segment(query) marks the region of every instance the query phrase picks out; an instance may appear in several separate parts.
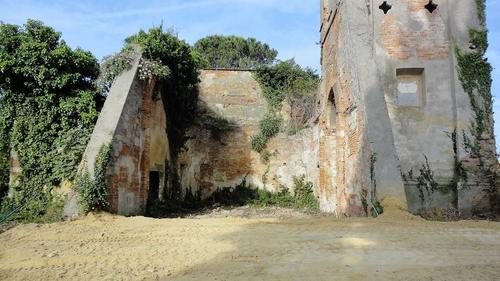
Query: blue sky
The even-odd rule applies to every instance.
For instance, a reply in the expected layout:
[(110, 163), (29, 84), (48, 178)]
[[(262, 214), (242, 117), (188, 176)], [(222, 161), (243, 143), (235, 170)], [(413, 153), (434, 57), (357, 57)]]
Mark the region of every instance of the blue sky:
[[(316, 43), (319, 39), (319, 0), (140, 0), (0, 0), (0, 20), (7, 23), (22, 24), (29, 18), (38, 19), (62, 32), (64, 40), (74, 47), (79, 46), (94, 53), (98, 58), (119, 51), (122, 46), (123, 39), (139, 30), (163, 23), (164, 27), (172, 27), (178, 32), (180, 37), (192, 43), (208, 34), (232, 34), (248, 37), (253, 37), (266, 42), (279, 51), (279, 59), (286, 59), (294, 57), (299, 64), (320, 70), (320, 50)], [(487, 0), (487, 9), (490, 45), (487, 56), (494, 67), (493, 78), (494, 82), (493, 94), (500, 92), (500, 0)], [(500, 137), (500, 98), (494, 103), (496, 125), (495, 129), (496, 135)]]

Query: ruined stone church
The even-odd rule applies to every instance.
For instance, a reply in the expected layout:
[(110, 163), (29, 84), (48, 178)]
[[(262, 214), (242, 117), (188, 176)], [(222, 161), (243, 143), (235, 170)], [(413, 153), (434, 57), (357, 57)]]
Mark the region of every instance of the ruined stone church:
[[(268, 149), (274, 155), (265, 163), (257, 152), (252, 151), (250, 141), (266, 111), (267, 105), (259, 85), (249, 70), (201, 70), (199, 102), (211, 113), (231, 121), (237, 129), (215, 140), (205, 128), (194, 127), (188, 131), (188, 140), (176, 159), (171, 159), (164, 101), (154, 94), (155, 81), (143, 82), (138, 79), (139, 56), (135, 61), (132, 68), (119, 76), (113, 84), (84, 156), (85, 168), (92, 172), (98, 150), (105, 143), (112, 143), (113, 157), (107, 171), (111, 210), (119, 214), (128, 215), (144, 214), (150, 198), (161, 199), (176, 186), (181, 186), (183, 195), (189, 192), (206, 197), (219, 188), (236, 186), (244, 182), (253, 186), (273, 191), (292, 186), (294, 177), (303, 176), (312, 183), (322, 211), (342, 216), (363, 216), (372, 205), (389, 197), (398, 199), (412, 212), (418, 212), (424, 208), (452, 209), (467, 217), (491, 208), (497, 195), (497, 161), (491, 109), (476, 101), (471, 106), (471, 95), (464, 91), (460, 75), (459, 53), (478, 52), (471, 43), (470, 29), (483, 29), (476, 0), (388, 0), (321, 0), (320, 34), (322, 77), (316, 107), (316, 114), (308, 127), (291, 136), (283, 132), (269, 142)], [(486, 129), (478, 139), (471, 131), (478, 117), (476, 113), (478, 105), (486, 114)], [(470, 150), (471, 143), (476, 148), (474, 153)]]

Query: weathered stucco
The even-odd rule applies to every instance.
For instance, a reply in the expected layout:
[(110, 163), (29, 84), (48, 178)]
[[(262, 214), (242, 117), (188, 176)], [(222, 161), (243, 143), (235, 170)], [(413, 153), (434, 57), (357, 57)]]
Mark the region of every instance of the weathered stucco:
[[(377, 210), (380, 202), (389, 197), (398, 200), (414, 213), (430, 208), (459, 211), (462, 217), (480, 213), (491, 207), (491, 196), (486, 191), (492, 183), (483, 167), (496, 167), (495, 142), (492, 132), (492, 112), (487, 112), (487, 133), (479, 139), (481, 156), (473, 156), (467, 151), (463, 135), (471, 137), (470, 124), (475, 121), (475, 114), (458, 78), (455, 46), (465, 52), (469, 51), (468, 29), (479, 26), (475, 0), (436, 0), (437, 9), (431, 13), (424, 7), (429, 1), (419, 0), (391, 1), (392, 7), (386, 14), (378, 7), (384, 1), (342, 0), (322, 0), (320, 39), (322, 50), (322, 79), (316, 106), (316, 115), (306, 128), (291, 136), (282, 131), (267, 144), (268, 160), (251, 149), (251, 137), (259, 131), (259, 124), (268, 110), (262, 91), (251, 71), (227, 70), (203, 70), (200, 75), (198, 120), (187, 132), (187, 142), (173, 161), (170, 157), (164, 108), (169, 106), (154, 92), (155, 80), (140, 81), (137, 76), (139, 57), (131, 69), (117, 78), (112, 87), (85, 154), (83, 165), (92, 173), (96, 155), (102, 144), (113, 144), (113, 159), (108, 171), (112, 212), (128, 215), (145, 213), (149, 201), (162, 199), (163, 193), (180, 187), (183, 196), (190, 194), (205, 198), (219, 188), (234, 187), (243, 183), (274, 191), (293, 187), (293, 178), (304, 176), (307, 181), (312, 182), (322, 210), (342, 216), (361, 216)], [(423, 167), (428, 168), (433, 180), (449, 190), (428, 192), (418, 179)], [(461, 178), (457, 183), (457, 163), (467, 171), (467, 181)], [(290, 110), (285, 107), (282, 112), (285, 121), (290, 119)], [(451, 141), (456, 131), (456, 142)], [(173, 171), (175, 178), (168, 178)]]
[[(149, 199), (149, 180), (150, 172), (160, 172), (160, 186), (165, 182), (165, 166), (168, 162), (169, 154), (168, 138), (166, 132), (166, 117), (161, 97), (154, 92), (155, 80), (143, 81), (138, 78), (138, 67), (141, 55), (138, 55), (131, 68), (120, 75), (114, 81), (96, 125), (84, 155), (81, 167), (82, 172), (87, 171), (93, 176), (96, 156), (103, 145), (112, 144), (112, 160), (107, 169), (107, 182), (109, 189), (109, 201), (111, 211), (124, 215), (135, 215), (144, 213)], [(74, 207), (66, 213), (76, 211)]]
[[(200, 115), (198, 125), (188, 131), (189, 139), (180, 155), (177, 165), (184, 193), (189, 191), (204, 198), (219, 188), (233, 187), (245, 182), (256, 187), (272, 190), (278, 190), (284, 187), (289, 188), (293, 186), (293, 177), (305, 176), (307, 180), (314, 182), (316, 177), (316, 147), (311, 129), (293, 136), (287, 136), (284, 132), (272, 139), (268, 145), (267, 149), (272, 155), (268, 161), (263, 160), (260, 154), (252, 150), (250, 142), (252, 136), (259, 132), (259, 123), (267, 111), (267, 104), (262, 94), (260, 86), (250, 71), (216, 70), (203, 70), (201, 76), (199, 107), (204, 113)], [(208, 118), (223, 118), (233, 125), (233, 130), (222, 134), (217, 138), (203, 121)]]
[[(432, 13), (424, 7), (430, 2), (423, 0), (388, 1), (393, 7), (385, 14), (379, 7), (383, 1), (357, 1), (323, 0), (322, 5), (322, 25), (321, 30), (323, 81), (322, 103), (328, 103), (327, 97), (333, 92), (336, 103), (337, 165), (337, 178), (344, 178), (347, 185), (351, 181), (352, 187), (344, 185), (341, 179), (334, 188), (353, 193), (352, 197), (359, 198), (356, 193), (367, 189), (368, 201), (373, 197), (380, 201), (389, 195), (407, 203), (410, 211), (417, 212), (424, 208), (458, 209), (464, 217), (489, 208), (483, 174), (478, 169), (478, 159), (474, 159), (466, 151), (462, 134), (469, 134), (470, 124), (475, 121), (469, 98), (464, 92), (457, 75), (457, 63), (454, 51), (454, 43), (467, 53), (469, 44), (468, 30), (479, 26), (475, 0), (457, 1), (442, 0), (433, 2), (439, 6)], [(459, 182), (458, 189), (443, 193), (438, 191), (426, 196), (424, 203), (420, 198), (416, 178), (425, 162), (427, 158), (435, 180), (440, 186), (448, 186), (456, 174), (456, 158), (467, 169), (468, 181)], [(483, 143), (486, 161), (495, 161), (494, 139), (490, 134)], [(340, 211), (346, 213), (356, 212), (360, 202), (356, 200), (351, 204), (340, 205)], [(358, 157), (349, 159), (344, 152), (353, 145), (360, 148)], [(451, 137), (453, 132), (457, 132), (457, 155)], [(356, 136), (358, 131), (361, 136), (350, 139), (345, 136)], [(350, 122), (346, 117), (357, 120)], [(324, 119), (330, 116), (326, 111)], [(408, 177), (413, 172), (414, 178)]]

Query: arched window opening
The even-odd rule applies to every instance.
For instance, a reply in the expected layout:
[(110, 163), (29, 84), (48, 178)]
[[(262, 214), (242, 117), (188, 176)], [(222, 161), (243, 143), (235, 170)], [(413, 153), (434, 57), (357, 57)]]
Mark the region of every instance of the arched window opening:
[(330, 130), (334, 132), (336, 129), (336, 124), (337, 114), (335, 97), (333, 89), (333, 87), (330, 91), (328, 98), (327, 109), (327, 126), (328, 130)]

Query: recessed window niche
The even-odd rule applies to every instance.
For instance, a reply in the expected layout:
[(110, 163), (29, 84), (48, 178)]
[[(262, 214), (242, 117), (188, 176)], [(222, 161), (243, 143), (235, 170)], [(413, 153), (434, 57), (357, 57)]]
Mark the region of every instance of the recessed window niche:
[(396, 88), (397, 106), (402, 107), (418, 107), (422, 106), (425, 97), (425, 93), (424, 68), (401, 68), (396, 70), (397, 83)]

